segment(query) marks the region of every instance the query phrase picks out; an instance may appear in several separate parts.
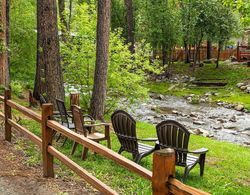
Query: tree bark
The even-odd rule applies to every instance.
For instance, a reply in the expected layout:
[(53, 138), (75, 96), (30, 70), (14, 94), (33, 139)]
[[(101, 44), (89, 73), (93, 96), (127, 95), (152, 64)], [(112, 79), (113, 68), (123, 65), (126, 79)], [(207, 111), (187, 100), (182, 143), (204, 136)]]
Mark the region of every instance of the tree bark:
[(218, 45), (218, 52), (216, 64), (216, 68), (220, 67), (219, 66), (219, 62), (221, 50), (222, 44), (219, 40)]
[(39, 94), (46, 95), (46, 99), (50, 102), (56, 105), (56, 98), (64, 100), (64, 91), (62, 71), (60, 63), (59, 42), (57, 20), (57, 11), (56, 0), (37, 0), (37, 25), (38, 23), (37, 29), (38, 33), (37, 42), (37, 63), (36, 76), (34, 90), (34, 97), (39, 100)]
[(188, 63), (190, 63), (190, 53), (188, 47), (188, 45), (186, 41), (184, 41), (185, 55), (185, 61), (186, 65)]
[(126, 11), (126, 19), (127, 35), (127, 43), (129, 43), (130, 44), (129, 49), (131, 53), (134, 53), (135, 51), (135, 45), (134, 47), (135, 41), (135, 36), (134, 31), (135, 33), (134, 17), (133, 12), (134, 12), (133, 7), (133, 0), (124, 0), (125, 7)]
[(208, 60), (212, 58), (212, 45), (211, 41), (207, 40), (207, 58)]
[(98, 119), (103, 120), (104, 110), (105, 99), (106, 95), (107, 79), (108, 59), (109, 49), (109, 45), (110, 23), (110, 18), (111, 0), (98, 0), (98, 11), (97, 30), (97, 34), (96, 57), (96, 63), (95, 70), (94, 83), (91, 104), (90, 109), (91, 107), (91, 115), (96, 119)]
[(9, 25), (8, 17), (8, 9), (9, 1), (7, 0), (2, 0), (0, 3), (1, 8), (0, 23), (0, 85), (2, 85), (8, 87), (9, 85), (10, 80), (9, 75), (8, 53), (7, 46), (8, 48), (8, 23)]
[(168, 60), (166, 48), (166, 44), (164, 43), (162, 43), (162, 64), (163, 66), (167, 64), (168, 62)]
[(66, 20), (65, 11), (65, 0), (58, 0), (59, 15), (61, 26), (61, 32), (62, 40), (65, 41), (66, 39), (66, 34), (68, 30), (68, 25)]

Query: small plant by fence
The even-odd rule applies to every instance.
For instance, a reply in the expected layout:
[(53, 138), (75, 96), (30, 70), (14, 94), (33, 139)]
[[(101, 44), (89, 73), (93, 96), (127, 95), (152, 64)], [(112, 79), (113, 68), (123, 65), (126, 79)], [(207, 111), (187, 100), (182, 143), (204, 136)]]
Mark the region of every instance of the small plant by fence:
[[(42, 114), (39, 114), (11, 100), (11, 90), (5, 90), (4, 96), (0, 96), (0, 101), (4, 102), (4, 113), (0, 112), (0, 118), (4, 119), (5, 123), (5, 140), (11, 142), (12, 132), (12, 128), (24, 134), (40, 148), (42, 153), (43, 169), (43, 177), (54, 177), (54, 168), (53, 163), (54, 157), (56, 158), (81, 177), (88, 183), (101, 192), (105, 194), (118, 194), (118, 193), (95, 177), (73, 161), (52, 146), (53, 131), (57, 131), (72, 140), (109, 159), (144, 178), (152, 182), (152, 194), (156, 195), (167, 194), (183, 194), (206, 195), (207, 193), (184, 184), (174, 178), (175, 172), (175, 152), (171, 149), (167, 149), (156, 151), (153, 155), (153, 170), (152, 172), (105, 147), (91, 140), (68, 129), (57, 122), (51, 119), (53, 114), (53, 108), (52, 104), (42, 104)], [(12, 109), (15, 109), (31, 119), (41, 124), (42, 138), (39, 137), (17, 123), (12, 118)]]

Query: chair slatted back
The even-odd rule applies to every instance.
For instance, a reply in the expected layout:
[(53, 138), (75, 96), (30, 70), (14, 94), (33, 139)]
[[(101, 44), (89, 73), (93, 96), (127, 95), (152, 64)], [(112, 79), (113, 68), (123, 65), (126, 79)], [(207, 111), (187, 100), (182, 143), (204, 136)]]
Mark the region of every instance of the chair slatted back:
[(176, 164), (182, 166), (184, 166), (186, 163), (188, 147), (189, 140), (190, 134), (186, 128), (184, 126), (177, 122), (173, 120), (167, 120), (158, 124), (156, 127), (159, 144), (161, 148), (171, 148), (175, 149), (176, 153)]
[(75, 128), (76, 132), (78, 132), (82, 133), (85, 137), (87, 136), (87, 132), (84, 127), (84, 120), (82, 112), (80, 107), (75, 105), (73, 105), (72, 107), (73, 121), (74, 119)]
[(115, 132), (122, 147), (125, 151), (133, 153), (137, 153), (138, 151), (138, 145), (136, 135), (136, 122), (129, 114), (124, 111), (120, 110), (118, 110), (114, 112), (111, 117), (113, 127)]
[(41, 94), (39, 94), (39, 97), (40, 105), (47, 103), (47, 101), (45, 97)]
[(56, 103), (58, 108), (59, 114), (60, 112), (61, 122), (64, 126), (66, 124), (69, 128), (69, 123), (67, 111), (65, 105), (65, 104), (62, 100), (56, 99)]

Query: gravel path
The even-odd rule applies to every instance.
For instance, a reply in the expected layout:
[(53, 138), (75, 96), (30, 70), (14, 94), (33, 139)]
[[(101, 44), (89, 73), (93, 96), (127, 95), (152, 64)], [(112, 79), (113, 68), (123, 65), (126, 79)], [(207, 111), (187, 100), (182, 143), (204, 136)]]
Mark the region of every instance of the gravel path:
[(0, 129), (0, 195), (40, 195), (63, 194), (72, 194), (76, 195), (90, 194), (97, 194), (94, 190), (85, 184), (83, 180), (77, 179), (77, 180), (70, 178), (65, 177), (56, 179), (52, 178), (50, 179), (46, 179), (42, 177), (42, 166), (30, 167), (25, 164), (25, 162), (27, 159), (22, 151), (15, 149), (15, 144), (4, 141), (1, 128)]

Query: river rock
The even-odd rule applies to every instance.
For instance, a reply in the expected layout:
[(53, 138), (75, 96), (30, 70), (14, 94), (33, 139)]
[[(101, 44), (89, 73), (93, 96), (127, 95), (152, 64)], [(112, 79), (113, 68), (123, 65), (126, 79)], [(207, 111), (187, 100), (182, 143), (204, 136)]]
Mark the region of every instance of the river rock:
[(203, 95), (205, 96), (211, 96), (213, 94), (210, 92), (208, 92)]
[(246, 131), (242, 132), (242, 134), (244, 134), (250, 136), (250, 131)]
[(200, 98), (199, 102), (201, 103), (205, 103), (207, 100), (204, 98)]
[(231, 117), (229, 121), (233, 122), (237, 122), (235, 114), (233, 117)]
[(213, 115), (208, 117), (210, 119), (214, 119), (219, 118), (217, 116)]
[(235, 129), (236, 127), (234, 124), (230, 123), (226, 123), (223, 125), (225, 129)]
[(244, 106), (239, 104), (240, 105), (237, 105), (233, 108), (238, 111), (242, 111), (244, 108)]
[(204, 125), (205, 123), (205, 122), (198, 120), (192, 122), (195, 124), (198, 125)]
[(194, 129), (190, 131), (192, 134), (199, 135), (203, 133), (202, 130), (198, 128), (199, 129)]
[(246, 88), (245, 92), (250, 93), (250, 86)]
[(242, 90), (246, 90), (247, 88), (248, 87), (244, 85), (239, 88)]
[(198, 116), (195, 112), (191, 112), (190, 115), (190, 117), (197, 117)]
[(217, 130), (222, 129), (222, 126), (220, 125), (215, 125), (214, 124), (213, 129)]
[(180, 113), (176, 110), (173, 110), (172, 113), (178, 115)]
[(245, 85), (243, 84), (245, 83), (238, 83), (236, 86), (239, 88)]
[(187, 101), (190, 102), (192, 102), (192, 97), (190, 95), (188, 98), (187, 96)]
[(219, 118), (219, 119), (216, 120), (222, 123), (228, 122), (227, 121), (227, 120)]

